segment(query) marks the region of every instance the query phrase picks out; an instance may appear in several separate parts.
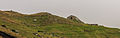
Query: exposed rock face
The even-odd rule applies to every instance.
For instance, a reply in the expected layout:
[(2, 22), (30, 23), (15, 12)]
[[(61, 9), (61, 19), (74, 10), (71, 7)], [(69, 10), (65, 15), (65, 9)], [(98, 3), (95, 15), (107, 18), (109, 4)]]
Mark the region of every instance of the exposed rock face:
[(83, 22), (78, 18), (75, 16), (71, 15), (68, 17), (66, 18), (69, 19), (79, 23), (85, 23)]

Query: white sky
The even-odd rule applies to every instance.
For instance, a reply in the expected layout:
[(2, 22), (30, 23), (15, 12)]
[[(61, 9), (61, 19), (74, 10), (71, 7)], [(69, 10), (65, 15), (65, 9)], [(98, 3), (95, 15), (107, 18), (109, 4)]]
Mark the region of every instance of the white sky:
[(77, 16), (78, 17), (82, 20), (87, 23), (94, 23), (103, 24), (110, 27), (116, 27), (120, 28), (120, 0), (0, 0), (0, 9), (3, 10), (11, 10), (9, 9), (15, 10), (22, 13), (26, 14), (37, 13), (41, 11), (47, 11), (51, 13), (59, 16), (66, 17), (72, 14), (73, 15)]

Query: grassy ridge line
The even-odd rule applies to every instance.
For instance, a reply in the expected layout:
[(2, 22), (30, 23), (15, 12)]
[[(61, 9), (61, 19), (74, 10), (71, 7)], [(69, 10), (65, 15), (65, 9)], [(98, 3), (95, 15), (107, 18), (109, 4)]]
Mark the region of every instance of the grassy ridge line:
[[(8, 33), (12, 31), (11, 30), (14, 30), (18, 32), (18, 34), (17, 36), (15, 37), (20, 37), (20, 36), (24, 37), (22, 36), (29, 38), (35, 38), (33, 37), (38, 38), (42, 37), (47, 38), (63, 38), (61, 37), (68, 38), (120, 38), (120, 29), (114, 28), (110, 28), (102, 26), (91, 25), (87, 24), (74, 22), (73, 20), (68, 19), (54, 15), (44, 12), (35, 14), (28, 15), (20, 14), (16, 12), (10, 11), (3, 11), (1, 12), (0, 10), (0, 29), (1, 27), (0, 31), (5, 31), (3, 32), (10, 34)], [(16, 33), (17, 35), (17, 33), (13, 32), (11, 33), (15, 33), (10, 35), (15, 36)], [(2, 27), (1, 25), (4, 25), (2, 24), (6, 25), (6, 27)], [(9, 31), (6, 32), (5, 30), (6, 30), (9, 29)], [(36, 35), (32, 33), (37, 33), (37, 35)], [(42, 32), (37, 32), (39, 31), (44, 31)], [(34, 21), (35, 18), (37, 21)], [(40, 36), (40, 37), (38, 36), (39, 34)], [(7, 13), (4, 13), (5, 12)]]

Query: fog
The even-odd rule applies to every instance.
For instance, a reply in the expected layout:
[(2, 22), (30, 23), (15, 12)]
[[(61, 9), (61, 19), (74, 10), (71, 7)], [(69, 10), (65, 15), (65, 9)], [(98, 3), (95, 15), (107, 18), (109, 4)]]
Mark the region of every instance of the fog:
[(38, 13), (42, 11), (45, 11), (53, 14), (56, 15), (63, 17), (66, 17), (70, 15), (74, 15), (78, 17), (80, 19), (86, 23), (93, 23), (93, 24), (95, 23), (104, 25), (108, 27), (115, 27), (120, 28), (120, 19), (119, 21), (120, 17), (120, 2), (119, 2), (120, 0), (0, 0), (0, 10), (12, 10), (25, 14), (29, 14)]

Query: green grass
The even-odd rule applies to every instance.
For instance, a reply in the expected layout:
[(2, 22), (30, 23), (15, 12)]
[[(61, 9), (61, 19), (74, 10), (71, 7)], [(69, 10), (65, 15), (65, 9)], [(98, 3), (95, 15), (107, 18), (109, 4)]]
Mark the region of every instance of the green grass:
[[(0, 28), (9, 29), (8, 32), (5, 32), (9, 34), (19, 38), (19, 37), (34, 38), (32, 37), (41, 38), (37, 36), (32, 33), (38, 33), (41, 37), (48, 38), (46, 37), (53, 38), (58, 38), (62, 37), (67, 38), (120, 38), (120, 29), (115, 28), (111, 28), (102, 26), (98, 26), (90, 25), (82, 23), (78, 23), (73, 20), (68, 19), (54, 15), (50, 14), (45, 12), (46, 13), (41, 13), (29, 15), (25, 15), (15, 12), (14, 13), (7, 11), (0, 11), (0, 25), (4, 25), (3, 24), (7, 26), (5, 27), (0, 26)], [(17, 35), (17, 33), (13, 32), (12, 33), (14, 34), (8, 33), (12, 30), (17, 30), (18, 32), (18, 34), (19, 35), (15, 36), (16, 33)], [(34, 21), (34, 19), (37, 19), (37, 21)], [(0, 31), (5, 31), (1, 29), (0, 29)], [(39, 31), (44, 31), (42, 32), (37, 32)]]

